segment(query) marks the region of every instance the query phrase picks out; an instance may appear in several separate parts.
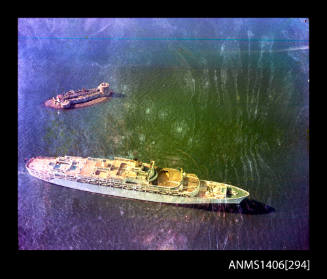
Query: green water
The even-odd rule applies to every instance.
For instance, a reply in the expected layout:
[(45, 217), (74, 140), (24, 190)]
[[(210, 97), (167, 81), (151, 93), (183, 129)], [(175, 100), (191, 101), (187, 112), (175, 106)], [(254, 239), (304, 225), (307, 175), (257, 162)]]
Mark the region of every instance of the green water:
[[(273, 168), (269, 165), (274, 162), (280, 171), (298, 159), (294, 156), (286, 159), (287, 154), (292, 154), (293, 149), (304, 148), (304, 152), (308, 152), (303, 145), (307, 140), (307, 118), (303, 110), (305, 99), (296, 88), (300, 86), (307, 87), (305, 77), (301, 80), (302, 84), (296, 84), (297, 66), (286, 53), (254, 53), (253, 55), (231, 52), (227, 58), (218, 57), (214, 61), (210, 55), (196, 58), (201, 62), (193, 66), (195, 59), (185, 47), (182, 52), (178, 47), (175, 52), (170, 51), (166, 56), (174, 54), (181, 67), (165, 66), (153, 67), (135, 66), (116, 68), (114, 74), (119, 77), (115, 91), (125, 93), (126, 98), (114, 98), (103, 104), (82, 110), (65, 111), (58, 115), (55, 111), (47, 112), (53, 115), (54, 121), (49, 123), (45, 139), (50, 146), (55, 146), (55, 155), (69, 154), (104, 157), (110, 155), (136, 157), (143, 161), (155, 160), (158, 165), (170, 167), (181, 167), (187, 171), (197, 173), (199, 178), (229, 183), (251, 190), (253, 186), (264, 188), (263, 179), (273, 173)], [(53, 141), (53, 135), (57, 135), (56, 142)]]

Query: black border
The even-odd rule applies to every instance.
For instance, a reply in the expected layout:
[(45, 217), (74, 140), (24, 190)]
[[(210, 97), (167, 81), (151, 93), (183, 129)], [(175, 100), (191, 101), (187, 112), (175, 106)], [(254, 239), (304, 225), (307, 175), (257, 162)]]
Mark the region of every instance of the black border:
[[(12, 163), (15, 169), (12, 177), (16, 177), (16, 186), (15, 188), (11, 180), (5, 184), (12, 192), (10, 196), (14, 199), (10, 203), (10, 231), (11, 241), (12, 245), (11, 250), (17, 261), (24, 266), (35, 265), (39, 266), (50, 262), (50, 257), (60, 259), (62, 266), (70, 266), (69, 262), (74, 258), (75, 268), (83, 267), (82, 263), (87, 264), (92, 257), (92, 265), (96, 264), (99, 269), (113, 267), (115, 263), (122, 262), (127, 265), (124, 269), (131, 270), (137, 267), (135, 271), (146, 272), (148, 265), (153, 265), (154, 269), (158, 272), (156, 276), (172, 268), (171, 272), (177, 274), (179, 273), (185, 275), (188, 273), (184, 266), (189, 265), (188, 271), (194, 271), (194, 275), (197, 273), (203, 276), (211, 268), (212, 273), (217, 275), (222, 271), (229, 271), (228, 266), (231, 260), (266, 260), (308, 260), (313, 261), (313, 252), (317, 248), (315, 240), (312, 236), (315, 230), (313, 228), (313, 216), (318, 212), (313, 208), (316, 205), (311, 187), (309, 193), (309, 205), (310, 215), (309, 222), (310, 238), (309, 242), (310, 248), (308, 251), (303, 251), (289, 250), (285, 251), (279, 250), (255, 250), (245, 251), (241, 250), (233, 251), (165, 251), (79, 251), (23, 251), (18, 249), (18, 214), (17, 210), (18, 204), (17, 196), (18, 194), (17, 189), (18, 181), (16, 164)], [(309, 72), (310, 80), (310, 86), (309, 93), (313, 92), (312, 88), (314, 79), (312, 75), (312, 52), (313, 30), (312, 23), (314, 22), (311, 16), (304, 15), (288, 16), (289, 17), (300, 17), (309, 19), (310, 52), (309, 56), (310, 62), (310, 68)], [(309, 112), (310, 140), (309, 147), (309, 170), (310, 186), (313, 185), (312, 154), (312, 122), (313, 116), (311, 108), (313, 101), (311, 94), (309, 94), (310, 109)], [(14, 25), (15, 31), (11, 33), (16, 36), (16, 72), (17, 76), (16, 83), (18, 91), (18, 19), (22, 16), (18, 16)], [(18, 142), (18, 100), (16, 94), (16, 121), (17, 127), (15, 140), (11, 141), (17, 150)], [(162, 267), (162, 263), (166, 263), (171, 261), (172, 265)], [(311, 263), (311, 269), (315, 268), (315, 264)], [(105, 270), (105, 273), (110, 274), (110, 270)], [(17, 152), (17, 165), (18, 163), (18, 150)], [(214, 16), (217, 17), (227, 17), (225, 16)], [(280, 16), (270, 16), (273, 17), (282, 17)], [(8, 211), (3, 212), (7, 215)], [(259, 18), (261, 16), (252, 16)], [(252, 272), (254, 270), (245, 270)], [(14, 111), (11, 107), (10, 111)], [(155, 15), (153, 17), (159, 17)]]

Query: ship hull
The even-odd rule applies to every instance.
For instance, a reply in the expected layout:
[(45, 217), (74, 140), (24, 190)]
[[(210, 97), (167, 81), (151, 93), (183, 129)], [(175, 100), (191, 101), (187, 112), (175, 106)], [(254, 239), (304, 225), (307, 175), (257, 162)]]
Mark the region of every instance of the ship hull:
[[(57, 178), (46, 180), (38, 176), (37, 178), (50, 183), (78, 190), (101, 194), (125, 198), (147, 201), (163, 203), (174, 204), (239, 204), (245, 197), (236, 198), (212, 199), (196, 197), (186, 197), (165, 195), (153, 193), (138, 191), (124, 189), (98, 185), (68, 180)], [(32, 176), (36, 176), (34, 174), (29, 171)]]
[(67, 92), (63, 95), (59, 95), (55, 98), (50, 99), (45, 102), (45, 106), (50, 107), (56, 109), (71, 109), (88, 106), (101, 102), (105, 101), (105, 100), (113, 95), (113, 92), (109, 88), (109, 83), (102, 83), (96, 88), (90, 89), (85, 91), (85, 89), (76, 91), (72, 90)]

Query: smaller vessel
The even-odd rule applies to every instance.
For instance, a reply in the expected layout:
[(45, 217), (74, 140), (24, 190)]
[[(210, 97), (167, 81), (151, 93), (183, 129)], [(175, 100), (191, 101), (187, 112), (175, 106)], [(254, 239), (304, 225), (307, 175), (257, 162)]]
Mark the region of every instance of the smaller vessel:
[(104, 101), (109, 97), (113, 95), (113, 93), (110, 89), (109, 83), (103, 81), (97, 88), (76, 90), (71, 90), (62, 94), (57, 95), (57, 96), (50, 99), (45, 102), (45, 106), (57, 109), (69, 109), (83, 107), (91, 105)]

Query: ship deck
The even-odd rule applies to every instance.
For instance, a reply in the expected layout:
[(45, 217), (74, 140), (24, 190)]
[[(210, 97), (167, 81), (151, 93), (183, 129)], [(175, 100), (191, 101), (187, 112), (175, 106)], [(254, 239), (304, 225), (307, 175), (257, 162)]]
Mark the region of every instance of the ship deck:
[(186, 176), (184, 178), (184, 191), (188, 192), (192, 192), (195, 191), (198, 186), (200, 182), (198, 177), (194, 174), (186, 174)]
[[(146, 168), (148, 171), (152, 165), (146, 163), (142, 163), (137, 161), (117, 157), (113, 160), (109, 159), (89, 158), (74, 157), (66, 156), (67, 157), (49, 158), (36, 158), (29, 163), (32, 169), (43, 170), (52, 173), (60, 173), (64, 175), (96, 179), (98, 178), (103, 179), (120, 179), (124, 181), (127, 179), (133, 179), (137, 181), (141, 184), (149, 184), (146, 178), (148, 172), (140, 170)], [(158, 175), (156, 183), (152, 184), (150, 181), (150, 185), (168, 188), (176, 188), (182, 183), (182, 174), (180, 170), (169, 168), (158, 169)], [(184, 190), (191, 192), (198, 186), (198, 178), (194, 175), (187, 174), (184, 180)]]
[(100, 103), (107, 101), (110, 97), (108, 96), (103, 96), (105, 97), (100, 97), (92, 100), (81, 103), (73, 104), (71, 108), (72, 109), (81, 108), (94, 105)]
[(28, 161), (27, 166), (28, 168), (33, 169), (39, 171), (48, 171), (48, 165), (53, 162), (53, 158), (47, 157), (35, 157), (37, 158), (33, 158)]
[[(83, 167), (80, 172), (81, 176), (104, 179), (115, 178), (124, 180), (128, 178), (132, 178), (140, 180), (142, 182), (146, 183), (145, 175), (139, 172), (140, 168), (137, 161), (125, 159), (120, 159), (118, 158), (113, 160), (107, 159), (88, 159), (85, 163)], [(143, 164), (148, 167), (151, 165)]]

